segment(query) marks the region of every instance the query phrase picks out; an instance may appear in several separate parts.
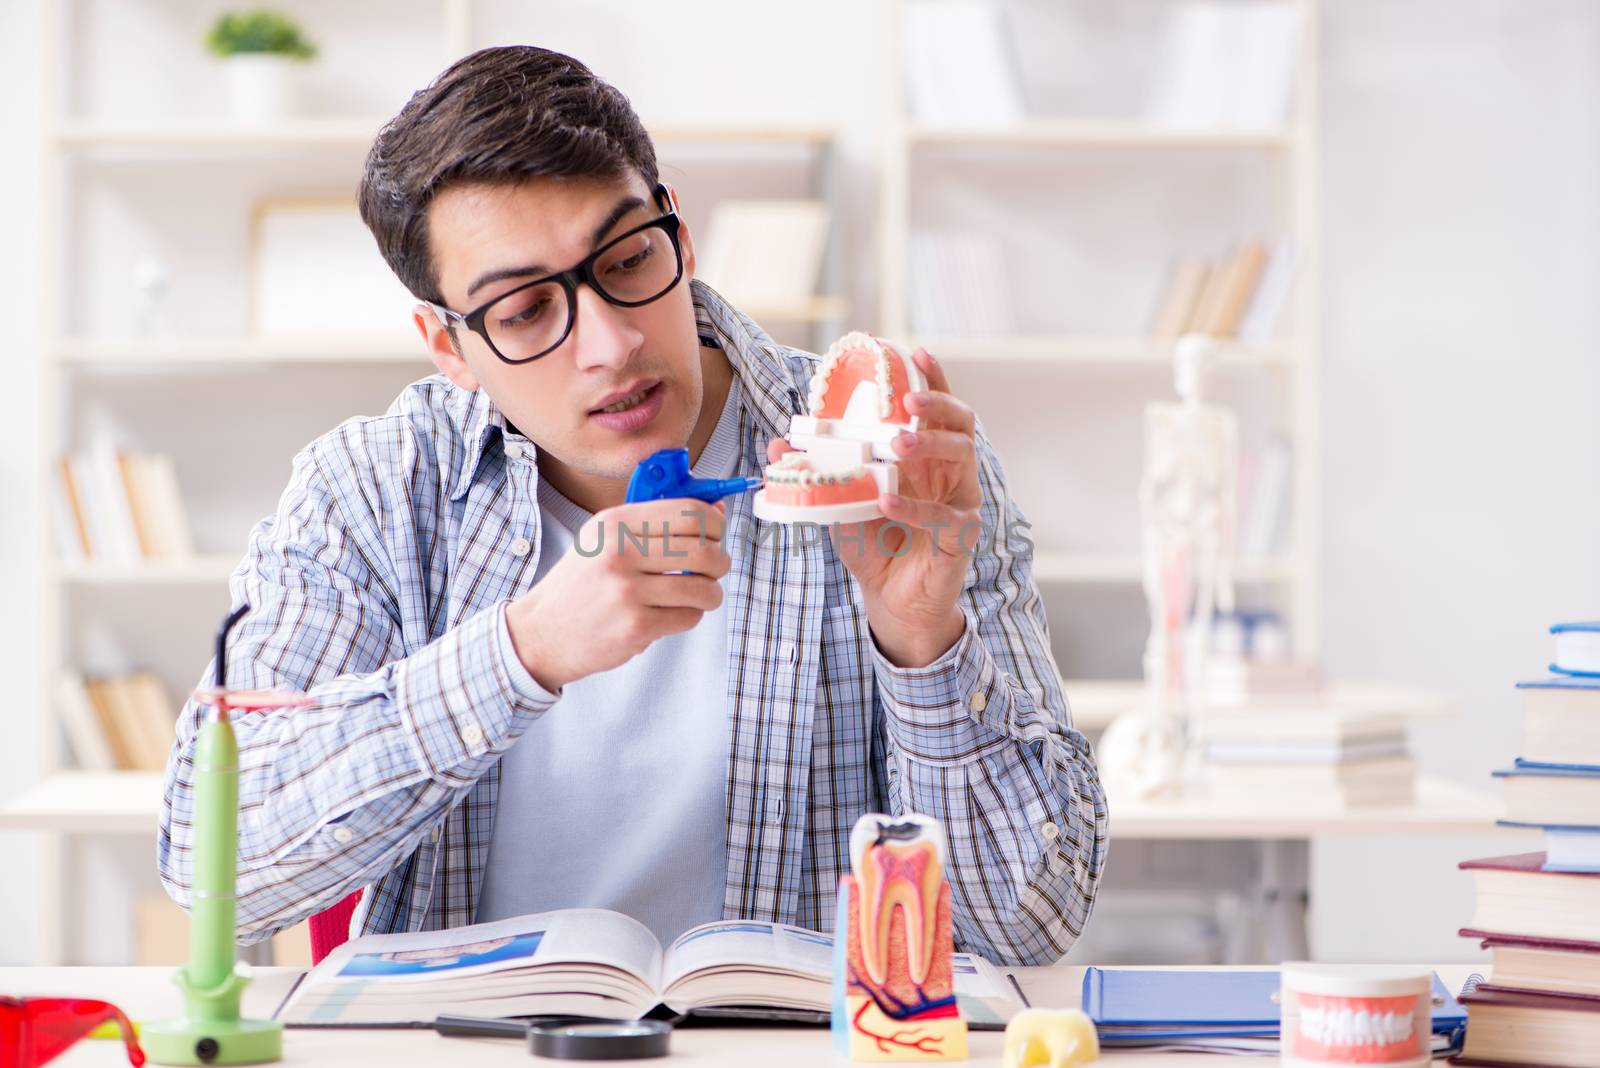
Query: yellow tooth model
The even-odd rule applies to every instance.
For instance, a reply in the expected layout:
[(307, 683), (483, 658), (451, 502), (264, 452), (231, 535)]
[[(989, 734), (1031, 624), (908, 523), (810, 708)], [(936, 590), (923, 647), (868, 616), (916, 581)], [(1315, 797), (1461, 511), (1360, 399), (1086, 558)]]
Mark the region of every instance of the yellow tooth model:
[(1079, 1010), (1056, 1010), (1035, 1008), (1024, 1010), (1011, 1019), (1006, 1029), (1001, 1064), (1003, 1068), (1069, 1068), (1094, 1061), (1099, 1058), (1099, 1047), (1096, 1033), (1089, 1017)]
[(941, 824), (920, 814), (900, 818), (870, 813), (856, 822), (849, 845), (853, 873), (841, 876), (835, 932), (833, 1031), (837, 1051), (860, 1061), (934, 1061), (967, 1059), (967, 1035), (954, 992), (952, 964), (953, 942), (949, 886), (944, 877), (946, 842)]

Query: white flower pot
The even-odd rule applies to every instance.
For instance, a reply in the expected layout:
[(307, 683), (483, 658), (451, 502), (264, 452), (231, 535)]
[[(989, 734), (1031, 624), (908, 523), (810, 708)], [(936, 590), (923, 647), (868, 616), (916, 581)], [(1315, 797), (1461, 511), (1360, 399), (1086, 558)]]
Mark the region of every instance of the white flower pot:
[(254, 120), (281, 118), (292, 114), (295, 108), (295, 92), (300, 61), (290, 57), (264, 53), (243, 53), (227, 57), (222, 61), (225, 73), (229, 111), (236, 118)]

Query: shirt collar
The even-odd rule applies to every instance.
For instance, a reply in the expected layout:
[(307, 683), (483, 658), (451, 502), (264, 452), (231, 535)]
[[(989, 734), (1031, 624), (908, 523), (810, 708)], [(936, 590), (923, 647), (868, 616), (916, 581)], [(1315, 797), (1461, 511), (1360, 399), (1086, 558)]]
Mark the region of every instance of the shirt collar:
[[(731, 305), (705, 283), (691, 279), (690, 288), (700, 343), (723, 350), (741, 384), (740, 397), (760, 428), (770, 439), (786, 435), (791, 415), (803, 411), (804, 375), (797, 362), (785, 359), (784, 352), (755, 322)], [(466, 496), (491, 445), (501, 442), (508, 431), (506, 419), (481, 388), (472, 392), (456, 389), (449, 403), (465, 448), (465, 457), (449, 493), (452, 502)]]

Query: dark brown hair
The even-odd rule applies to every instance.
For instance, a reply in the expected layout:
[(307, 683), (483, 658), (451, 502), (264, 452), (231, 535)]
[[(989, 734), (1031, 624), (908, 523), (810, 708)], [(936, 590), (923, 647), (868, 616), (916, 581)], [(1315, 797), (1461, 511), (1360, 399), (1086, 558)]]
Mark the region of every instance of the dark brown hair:
[(382, 128), (369, 152), (358, 190), (359, 210), (386, 261), (409, 291), (419, 299), (443, 303), (429, 247), (425, 213), (431, 200), (443, 187), (456, 182), (514, 183), (537, 177), (621, 179), (636, 171), (651, 189), (658, 183), (654, 146), (626, 97), (570, 56), (533, 46), (486, 47), (460, 59), (409, 100), (396, 117)]

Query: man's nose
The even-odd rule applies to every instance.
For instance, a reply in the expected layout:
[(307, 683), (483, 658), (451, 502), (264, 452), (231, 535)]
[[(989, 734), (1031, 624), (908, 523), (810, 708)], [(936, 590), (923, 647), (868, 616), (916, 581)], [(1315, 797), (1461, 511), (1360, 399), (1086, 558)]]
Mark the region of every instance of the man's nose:
[(619, 368), (625, 366), (642, 345), (645, 336), (626, 315), (627, 310), (608, 303), (587, 284), (577, 287), (577, 312), (571, 339), (577, 365), (581, 369), (604, 368)]

